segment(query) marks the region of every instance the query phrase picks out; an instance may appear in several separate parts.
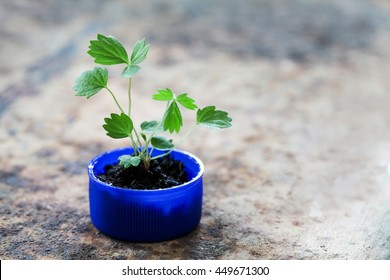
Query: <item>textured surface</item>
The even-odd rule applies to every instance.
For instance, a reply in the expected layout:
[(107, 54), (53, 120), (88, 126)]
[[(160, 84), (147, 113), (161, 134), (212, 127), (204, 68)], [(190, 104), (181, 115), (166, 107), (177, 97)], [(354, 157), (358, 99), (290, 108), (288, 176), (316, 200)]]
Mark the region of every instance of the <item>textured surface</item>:
[[(390, 6), (386, 0), (306, 1), (302, 0), (236, 1), (139, 1), (135, 5), (128, 1), (103, 1), (5, 0), (0, 3), (0, 220), (0, 259), (390, 259), (390, 48)], [(187, 92), (202, 105), (213, 104), (230, 112), (235, 126), (223, 132), (199, 129), (180, 147), (200, 156), (206, 167), (203, 218), (198, 229), (181, 239), (155, 244), (135, 244), (115, 241), (99, 233), (89, 220), (86, 166), (91, 157), (106, 150), (127, 145), (126, 141), (109, 140), (101, 127), (102, 119), (116, 108), (109, 95), (101, 93), (87, 101), (74, 96), (71, 87), (80, 72), (93, 66), (92, 59), (86, 55), (88, 43), (98, 33), (113, 34), (128, 45), (144, 35), (152, 45), (151, 54), (134, 82), (134, 111), (138, 120), (157, 118), (163, 109), (149, 99), (157, 88), (169, 87), (178, 92)], [(116, 91), (126, 92), (126, 82), (112, 75), (109, 82)]]

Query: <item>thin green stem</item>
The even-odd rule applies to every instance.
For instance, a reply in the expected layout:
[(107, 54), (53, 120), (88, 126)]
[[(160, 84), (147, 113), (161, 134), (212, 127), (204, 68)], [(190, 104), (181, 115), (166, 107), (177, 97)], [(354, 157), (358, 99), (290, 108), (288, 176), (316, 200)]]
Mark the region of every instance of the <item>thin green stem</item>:
[(128, 114), (130, 118), (131, 115), (131, 108), (132, 104), (131, 97), (131, 91), (132, 83), (132, 79), (130, 76), (129, 80), (128, 91), (128, 99), (129, 105), (128, 103), (129, 108), (128, 109)]
[[(137, 139), (139, 145), (137, 145), (137, 144), (131, 136), (134, 148), (134, 153), (138, 152), (141, 154), (141, 158), (144, 159), (145, 157), (142, 150), (142, 144), (140, 140), (139, 136), (136, 130), (134, 128), (133, 130), (135, 135)], [(131, 110), (132, 102), (131, 93), (132, 83), (132, 79), (130, 76), (129, 80), (128, 89), (128, 115), (131, 119)], [(139, 150), (139, 149), (141, 149), (140, 153)]]
[[(168, 101), (167, 104), (166, 109), (164, 113), (164, 115), (162, 119), (156, 127), (150, 136), (145, 143), (145, 150), (146, 152), (150, 144), (151, 140), (160, 128), (164, 121), (166, 112), (171, 102), (172, 101)], [(152, 159), (152, 153), (154, 149), (153, 146), (151, 150), (148, 154), (149, 158)]]
[[(165, 156), (170, 154), (174, 149), (174, 148), (171, 149), (167, 152), (163, 154), (153, 157), (151, 157), (152, 151), (153, 153), (154, 148), (152, 148), (150, 154), (151, 160), (154, 160)], [(197, 124), (194, 124), (179, 141), (177, 145), (174, 146), (176, 146), (180, 145), (188, 136), (192, 131), (193, 129), (196, 125)]]
[(134, 128), (133, 130), (138, 142), (139, 146), (140, 149), (142, 146), (142, 144), (138, 133), (136, 129)]
[(133, 136), (131, 135), (129, 135), (130, 138), (133, 146), (134, 154), (134, 155), (138, 155), (138, 147), (135, 141), (134, 140)]
[[(146, 152), (148, 148), (151, 141), (151, 140), (157, 132), (162, 124), (163, 122), (162, 120), (156, 127), (150, 136), (147, 140), (145, 144), (145, 150)], [(154, 148), (153, 147), (149, 153), (148, 153), (150, 158), (151, 158), (152, 152)]]
[(152, 146), (150, 151), (149, 156), (151, 159), (151, 155), (152, 155), (155, 148)]
[(174, 149), (173, 148), (171, 149), (167, 152), (154, 157), (151, 157), (151, 160), (154, 160), (165, 156), (170, 154)]
[(185, 134), (179, 141), (177, 145), (179, 146), (189, 135), (192, 131), (193, 129), (196, 125), (197, 124), (193, 124), (189, 130), (188, 128), (188, 130)]
[(117, 106), (120, 110), (123, 114), (124, 112), (124, 111), (120, 105), (119, 105), (118, 101), (115, 96), (113, 92), (107, 87), (106, 88), (110, 93), (114, 100)]

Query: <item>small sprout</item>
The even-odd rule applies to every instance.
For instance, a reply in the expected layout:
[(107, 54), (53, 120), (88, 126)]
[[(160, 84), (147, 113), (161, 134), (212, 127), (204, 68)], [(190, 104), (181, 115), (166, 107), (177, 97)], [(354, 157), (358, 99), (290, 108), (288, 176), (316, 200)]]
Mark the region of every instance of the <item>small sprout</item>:
[[(140, 130), (136, 129), (131, 118), (131, 94), (132, 78), (137, 75), (141, 68), (139, 64), (145, 60), (149, 51), (149, 46), (144, 38), (134, 43), (130, 58), (125, 48), (119, 40), (112, 36), (106, 36), (98, 33), (97, 40), (91, 40), (88, 53), (93, 58), (95, 63), (102, 65), (110, 65), (125, 64), (121, 76), (128, 79), (129, 83), (127, 92), (128, 98), (128, 111), (126, 114), (115, 95), (108, 86), (108, 69), (97, 66), (91, 70), (83, 71), (75, 82), (73, 89), (76, 93), (76, 96), (84, 96), (88, 99), (104, 89), (108, 91), (119, 109), (119, 113), (113, 113), (108, 117), (104, 119), (103, 127), (109, 137), (116, 139), (125, 138), (129, 138), (134, 149), (134, 155), (123, 155), (118, 158), (120, 165), (125, 168), (132, 166), (137, 166), (142, 163), (147, 169), (150, 165), (150, 161), (166, 155), (172, 152), (175, 146), (172, 140), (160, 134), (167, 133), (171, 134), (179, 133), (183, 125), (183, 120), (181, 109), (187, 109), (193, 111), (197, 109), (196, 116), (196, 125), (201, 125), (208, 128), (221, 129), (230, 127), (232, 120), (225, 111), (217, 110), (215, 106), (208, 106), (202, 109), (198, 108), (194, 99), (190, 98), (187, 93), (182, 93), (176, 96), (171, 89), (167, 88), (158, 90), (156, 94), (152, 95), (152, 99), (160, 101), (166, 102), (166, 109), (161, 120), (143, 121), (140, 126)], [(153, 149), (162, 150), (166, 152), (153, 158), (152, 154)], [(186, 137), (191, 130), (185, 135)]]
[(131, 166), (137, 166), (139, 165), (141, 161), (141, 157), (139, 156), (123, 155), (118, 158), (119, 160), (119, 164), (125, 168), (129, 168)]

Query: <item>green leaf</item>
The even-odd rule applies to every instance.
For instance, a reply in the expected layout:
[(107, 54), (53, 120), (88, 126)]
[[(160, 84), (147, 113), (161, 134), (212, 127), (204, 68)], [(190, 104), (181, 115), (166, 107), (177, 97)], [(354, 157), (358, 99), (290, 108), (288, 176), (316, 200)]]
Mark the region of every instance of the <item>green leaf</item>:
[(135, 43), (133, 47), (133, 49), (131, 57), (131, 64), (133, 64), (135, 65), (140, 63), (145, 60), (149, 51), (149, 46), (147, 43), (145, 38), (143, 38)]
[(131, 166), (138, 166), (140, 164), (141, 160), (140, 156), (123, 155), (118, 158), (120, 162), (118, 163), (125, 168), (129, 168)]
[(158, 90), (158, 93), (153, 95), (152, 98), (155, 100), (164, 101), (168, 101), (176, 99), (174, 94), (171, 90), (167, 88), (166, 90)]
[(191, 110), (195, 110), (197, 107), (196, 103), (195, 105), (195, 100), (189, 97), (187, 93), (182, 93), (184, 94), (180, 94), (176, 99), (180, 104), (186, 108)]
[(160, 136), (154, 136), (153, 138), (152, 136), (151, 142), (152, 146), (157, 149), (164, 150), (172, 149), (174, 146), (174, 144), (172, 144), (172, 140), (169, 140), (164, 137)]
[(182, 116), (176, 101), (172, 101), (164, 115), (164, 126), (163, 124), (164, 131), (169, 130), (170, 133), (173, 133), (175, 130), (178, 134), (183, 123)]
[(107, 86), (108, 77), (108, 73), (107, 69), (104, 69), (100, 67), (96, 67), (92, 70), (89, 70), (82, 72), (75, 82), (73, 89), (76, 93), (76, 96), (85, 96), (89, 98), (94, 95)]
[(123, 113), (120, 114), (122, 115), (114, 114), (115, 113), (111, 114), (111, 118), (105, 118), (104, 120), (106, 124), (103, 125), (103, 127), (107, 132), (108, 136), (116, 139), (123, 138), (130, 136), (133, 129), (133, 123), (129, 116)]
[(112, 36), (105, 36), (101, 34), (97, 34), (97, 40), (91, 40), (89, 48), (90, 49), (87, 53), (93, 57), (95, 63), (106, 65), (120, 64), (122, 63), (129, 64), (128, 55), (125, 49), (118, 39)]
[(138, 65), (130, 65), (126, 67), (123, 71), (121, 75), (122, 77), (129, 78), (135, 75), (139, 72), (140, 68)]
[(198, 109), (197, 114), (197, 124), (200, 124), (206, 127), (216, 129), (221, 129), (230, 127), (232, 119), (228, 117), (228, 113), (224, 111), (216, 110), (216, 106), (208, 106), (202, 109)]
[(148, 134), (152, 133), (158, 128), (157, 132), (161, 132), (163, 131), (161, 126), (159, 126), (159, 122), (157, 121), (145, 121), (141, 123), (141, 129), (143, 133), (148, 133)]

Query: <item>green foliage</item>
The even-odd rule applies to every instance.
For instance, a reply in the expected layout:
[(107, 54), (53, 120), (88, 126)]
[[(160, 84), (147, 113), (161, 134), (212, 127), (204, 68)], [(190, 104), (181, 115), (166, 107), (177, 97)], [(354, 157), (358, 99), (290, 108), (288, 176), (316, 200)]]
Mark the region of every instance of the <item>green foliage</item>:
[(162, 136), (155, 136), (151, 138), (151, 143), (153, 147), (162, 150), (168, 150), (173, 148), (175, 146), (172, 144), (172, 140), (169, 140)]
[(131, 57), (131, 64), (136, 65), (144, 61), (146, 58), (149, 51), (149, 46), (146, 42), (146, 39), (144, 38), (135, 43), (133, 47), (133, 51)]
[[(172, 140), (160, 134), (167, 133), (179, 133), (183, 125), (182, 108), (192, 111), (198, 109), (196, 113), (196, 120), (195, 124), (204, 126), (208, 128), (219, 129), (230, 127), (232, 120), (225, 111), (217, 110), (215, 106), (208, 106), (200, 110), (193, 99), (186, 93), (182, 93), (176, 96), (171, 89), (167, 88), (158, 90), (156, 94), (152, 95), (152, 99), (159, 101), (166, 102), (166, 109), (160, 121), (155, 120), (142, 122), (140, 126), (140, 133), (134, 126), (130, 115), (131, 109), (131, 91), (132, 79), (142, 68), (138, 65), (145, 60), (149, 51), (149, 46), (144, 38), (134, 44), (129, 58), (128, 53), (120, 41), (114, 37), (97, 34), (97, 40), (91, 40), (88, 53), (93, 57), (95, 63), (105, 65), (126, 64), (121, 76), (129, 79), (128, 98), (129, 103), (128, 114), (124, 112), (115, 95), (108, 87), (108, 70), (100, 67), (96, 67), (91, 70), (82, 72), (75, 82), (73, 89), (76, 92), (76, 96), (84, 96), (89, 98), (105, 88), (112, 96), (120, 112), (119, 114), (113, 112), (109, 117), (104, 119), (104, 123), (103, 127), (109, 137), (117, 139), (124, 138), (129, 138), (134, 149), (134, 155), (124, 155), (118, 158), (119, 164), (125, 168), (132, 166), (137, 166), (142, 162), (147, 169), (150, 165), (150, 161), (169, 154), (175, 146)], [(152, 152), (153, 148), (166, 151), (162, 154), (157, 156), (152, 157)], [(185, 136), (189, 135), (190, 129)]]
[(119, 164), (125, 168), (129, 168), (131, 166), (137, 166), (139, 165), (141, 161), (141, 157), (139, 156), (123, 155), (118, 158), (119, 162)]
[(192, 110), (196, 110), (194, 109), (198, 108), (196, 104), (195, 105), (195, 100), (192, 99), (187, 96), (189, 95), (185, 93), (183, 94), (182, 94), (177, 97), (177, 101), (183, 106), (188, 109)]
[(152, 98), (155, 100), (164, 101), (168, 101), (175, 100), (175, 96), (171, 90), (167, 88), (168, 89), (162, 90), (158, 90), (158, 93), (153, 95)]
[(202, 109), (198, 109), (197, 114), (197, 124), (203, 125), (204, 126), (208, 128), (219, 129), (227, 128), (231, 126), (231, 122), (232, 120), (229, 116), (228, 118), (228, 113), (224, 111), (216, 110), (216, 106), (208, 106)]
[(130, 65), (126, 67), (123, 71), (121, 75), (122, 77), (129, 78), (137, 74), (141, 68), (137, 65)]
[(76, 96), (85, 96), (89, 98), (94, 95), (107, 86), (108, 77), (108, 73), (107, 69), (104, 69), (100, 67), (96, 67), (92, 70), (83, 71), (80, 76), (76, 80), (73, 90), (76, 92)]
[(163, 131), (161, 127), (159, 125), (161, 124), (157, 121), (145, 121), (141, 123), (141, 129), (142, 133), (149, 134), (153, 133), (154, 131), (158, 132), (162, 132)]
[(94, 58), (94, 62), (99, 64), (106, 65), (123, 64), (121, 63), (129, 64), (128, 57), (126, 50), (120, 42), (115, 37), (111, 36), (105, 36), (101, 34), (97, 34), (97, 40), (91, 40), (89, 48), (90, 49), (87, 53)]
[(125, 64), (127, 65), (124, 69), (121, 75), (124, 77), (129, 78), (137, 74), (141, 68), (138, 64), (139, 64), (146, 59), (149, 49), (149, 45), (147, 44), (145, 39), (140, 40), (134, 45), (133, 49), (132, 54), (129, 61), (127, 50), (126, 50), (119, 40), (112, 36), (107, 36), (100, 34), (97, 35), (97, 40), (91, 40), (90, 43), (88, 54), (94, 58), (94, 62), (99, 64), (106, 65)]
[(168, 108), (165, 113), (163, 121), (163, 125), (164, 131), (168, 131), (167, 130), (171, 133), (175, 132), (179, 132), (183, 124), (183, 121), (181, 113), (176, 101), (172, 101), (168, 107)]
[(123, 113), (119, 115), (114, 113), (112, 113), (110, 118), (105, 118), (104, 120), (106, 124), (103, 125), (103, 127), (107, 132), (106, 134), (110, 137), (117, 139), (130, 137), (129, 136), (131, 135), (133, 128), (133, 123), (129, 116)]
[(177, 134), (180, 130), (183, 124), (182, 114), (178, 105), (179, 104), (186, 108), (190, 110), (195, 110), (197, 107), (194, 100), (187, 95), (189, 94), (185, 93), (181, 94), (177, 97), (175, 95), (168, 87), (164, 90), (158, 90), (158, 93), (153, 95), (152, 98), (159, 101), (168, 101), (167, 109), (164, 115), (163, 121), (163, 125), (164, 131), (168, 131), (171, 133), (176, 132)]

